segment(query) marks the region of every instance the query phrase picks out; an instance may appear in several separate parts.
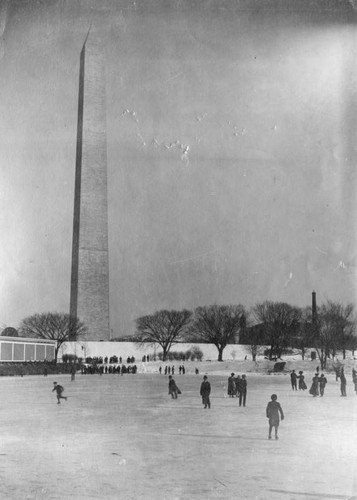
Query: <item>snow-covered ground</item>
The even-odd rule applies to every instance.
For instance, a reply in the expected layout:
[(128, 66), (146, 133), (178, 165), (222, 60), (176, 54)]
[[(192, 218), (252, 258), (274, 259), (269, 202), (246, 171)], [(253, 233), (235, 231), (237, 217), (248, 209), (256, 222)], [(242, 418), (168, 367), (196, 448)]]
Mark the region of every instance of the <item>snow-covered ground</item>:
[[(307, 392), (291, 391), (289, 374), (269, 375), (248, 372), (248, 365), (238, 367), (239, 361), (222, 362), (203, 362), (199, 364), (200, 375), (192, 374), (195, 363), (189, 366), (186, 375), (175, 374), (175, 379), (183, 394), (173, 401), (167, 394), (167, 377), (156, 372), (157, 364), (146, 363), (147, 372), (134, 375), (77, 375), (74, 383), (65, 375), (55, 377), (64, 387), (68, 399), (58, 406), (52, 389), (54, 377), (1, 378), (0, 385), (2, 434), (0, 456), (0, 499), (115, 499), (192, 500), (229, 499), (293, 500), (327, 499), (346, 500), (357, 494), (357, 397), (354, 393), (348, 368), (347, 398), (342, 398), (333, 373), (329, 374), (324, 398), (313, 398)], [(286, 416), (280, 427), (280, 441), (268, 441), (265, 409), (272, 393), (276, 393)], [(227, 397), (227, 378), (234, 366), (245, 370), (248, 380), (247, 407), (239, 407), (237, 399)], [(203, 410), (199, 393), (203, 373), (207, 373), (212, 386), (211, 410)], [(306, 371), (306, 380), (309, 386), (314, 367)]]

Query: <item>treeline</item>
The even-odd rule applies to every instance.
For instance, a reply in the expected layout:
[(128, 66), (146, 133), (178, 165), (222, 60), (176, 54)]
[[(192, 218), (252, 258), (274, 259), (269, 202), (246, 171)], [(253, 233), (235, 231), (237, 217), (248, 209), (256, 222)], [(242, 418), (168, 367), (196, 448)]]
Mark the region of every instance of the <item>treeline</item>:
[(280, 358), (286, 349), (291, 348), (299, 349), (303, 359), (308, 348), (315, 348), (323, 370), (328, 358), (335, 356), (337, 351), (342, 350), (344, 359), (348, 349), (354, 351), (357, 347), (355, 308), (353, 304), (344, 305), (331, 301), (324, 303), (313, 312), (311, 307), (300, 308), (283, 302), (265, 301), (248, 309), (241, 305), (214, 305), (197, 308), (193, 311), (186, 310), (178, 311), (161, 310), (153, 314), (140, 317), (136, 319), (136, 333), (130, 340), (146, 343), (159, 344), (162, 349), (162, 357), (165, 362), (173, 344), (180, 342), (198, 342), (214, 344), (218, 351), (218, 361), (222, 361), (223, 352), (227, 344), (238, 342), (249, 346), (254, 361), (259, 351), (259, 346), (264, 345), (269, 346), (269, 359)]

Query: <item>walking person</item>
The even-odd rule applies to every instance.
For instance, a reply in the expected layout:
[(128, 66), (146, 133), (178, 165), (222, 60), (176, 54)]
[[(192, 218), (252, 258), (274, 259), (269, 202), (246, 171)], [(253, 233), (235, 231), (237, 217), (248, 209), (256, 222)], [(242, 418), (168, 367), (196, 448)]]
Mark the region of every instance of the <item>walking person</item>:
[(312, 380), (312, 384), (310, 389), (309, 392), (313, 397), (317, 397), (319, 394), (319, 378), (317, 373), (316, 372)]
[(178, 388), (175, 381), (171, 375), (169, 375), (169, 382), (168, 386), (169, 392), (168, 392), (172, 397), (172, 399), (177, 399), (177, 395), (181, 393), (181, 392)]
[(355, 372), (353, 379), (355, 393), (357, 394), (357, 373)]
[(210, 398), (211, 386), (207, 379), (208, 377), (204, 374), (203, 381), (201, 384), (200, 390), (200, 394), (202, 398), (202, 404), (204, 405), (204, 409), (211, 408)]
[(241, 391), (241, 379), (240, 375), (236, 375), (238, 376), (235, 379), (235, 390), (236, 396), (238, 399)]
[(303, 371), (299, 371), (299, 377), (298, 375), (299, 383), (299, 390), (306, 390), (307, 388), (306, 384), (304, 380), (304, 378)]
[(291, 382), (292, 390), (297, 390), (297, 376), (295, 372), (295, 370), (292, 370), (290, 377), (291, 378)]
[(247, 383), (246, 376), (244, 373), (242, 376), (240, 385), (241, 385), (239, 397), (239, 406), (243, 405), (245, 408), (246, 404), (247, 387)]
[(321, 376), (319, 378), (319, 382), (320, 396), (322, 397), (324, 396), (324, 392), (326, 384), (327, 384), (327, 380), (323, 373), (321, 373)]
[(340, 388), (342, 398), (347, 396), (346, 391), (346, 387), (347, 383), (346, 378), (345, 376), (343, 366), (340, 370), (340, 384), (341, 382)]
[(236, 388), (235, 384), (234, 373), (231, 373), (231, 375), (228, 379), (228, 384), (227, 393), (229, 397), (233, 398), (235, 394)]
[(71, 381), (74, 381), (75, 379), (76, 370), (75, 365), (72, 365), (71, 370)]
[(279, 417), (280, 412), (281, 420), (284, 420), (284, 414), (281, 405), (277, 401), (277, 396), (278, 395), (274, 394), (271, 396), (271, 400), (268, 404), (266, 410), (266, 416), (269, 420), (269, 430), (268, 439), (271, 439), (271, 433), (274, 426), (275, 432), (275, 439), (278, 440), (278, 429), (280, 420)]
[(57, 403), (58, 404), (60, 404), (60, 399), (64, 399), (67, 400), (67, 397), (62, 396), (64, 389), (61, 385), (57, 384), (57, 382), (53, 382), (54, 386), (52, 390), (52, 392), (56, 391)]

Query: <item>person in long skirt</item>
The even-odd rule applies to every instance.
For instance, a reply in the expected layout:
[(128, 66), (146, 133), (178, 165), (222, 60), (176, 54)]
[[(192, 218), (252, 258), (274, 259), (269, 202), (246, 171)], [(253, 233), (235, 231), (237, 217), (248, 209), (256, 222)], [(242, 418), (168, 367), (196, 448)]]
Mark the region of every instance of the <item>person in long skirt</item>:
[(180, 393), (175, 381), (171, 375), (169, 377), (168, 391), (169, 390), (168, 394), (172, 396), (172, 399), (177, 399), (177, 394)]
[(312, 384), (310, 389), (309, 392), (313, 397), (315, 397), (319, 395), (319, 380), (318, 373), (315, 373), (315, 375), (312, 380)]
[(234, 375), (234, 373), (231, 373), (231, 375), (228, 379), (228, 384), (227, 393), (229, 397), (233, 398), (235, 394), (236, 390), (235, 380)]
[(299, 371), (299, 375), (298, 377), (299, 381), (299, 385), (298, 386), (299, 390), (306, 390), (307, 388), (306, 384), (304, 380), (304, 378), (303, 371)]

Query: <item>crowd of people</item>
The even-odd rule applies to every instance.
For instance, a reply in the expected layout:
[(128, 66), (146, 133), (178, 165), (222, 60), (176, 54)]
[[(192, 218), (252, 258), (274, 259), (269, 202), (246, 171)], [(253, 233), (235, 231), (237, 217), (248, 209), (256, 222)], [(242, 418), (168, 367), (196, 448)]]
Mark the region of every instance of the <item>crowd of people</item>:
[[(170, 375), (170, 374), (174, 375), (175, 373), (175, 367), (174, 365), (172, 366), (165, 366), (164, 369), (164, 374), (166, 375)], [(180, 375), (182, 374), (183, 376), (186, 372), (186, 370), (184, 365), (180, 365), (178, 371)], [(159, 369), (159, 373), (162, 374), (162, 366), (160, 366)]]
[(101, 375), (106, 374), (120, 374), (122, 375), (127, 373), (132, 374), (137, 374), (137, 365), (129, 365), (127, 366), (123, 364), (121, 365), (104, 365), (90, 364), (88, 365), (81, 365), (81, 374), (97, 374)]
[[(312, 382), (309, 392), (313, 397), (323, 397), (325, 392), (325, 388), (327, 384), (327, 379), (324, 373), (320, 373), (319, 367), (317, 367)], [(299, 375), (296, 374), (295, 370), (292, 370), (290, 375), (291, 383), (292, 390), (306, 390), (307, 388), (304, 378), (303, 371), (299, 371)], [(347, 397), (346, 385), (347, 387), (347, 380), (344, 371), (344, 367), (339, 367), (339, 369), (335, 370), (336, 374), (336, 381), (340, 380), (340, 389), (341, 397)], [(354, 367), (352, 370), (352, 381), (354, 385), (354, 390), (357, 395), (357, 372)]]

